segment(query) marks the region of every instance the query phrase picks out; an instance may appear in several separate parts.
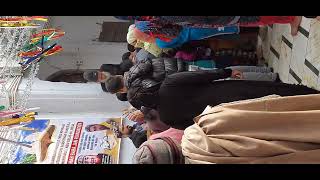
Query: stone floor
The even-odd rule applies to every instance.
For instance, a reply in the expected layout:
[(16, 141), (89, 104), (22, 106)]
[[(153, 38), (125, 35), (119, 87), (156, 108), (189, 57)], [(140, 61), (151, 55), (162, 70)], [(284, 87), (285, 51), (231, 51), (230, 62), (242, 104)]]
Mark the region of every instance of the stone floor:
[(299, 30), (298, 35), (294, 37), (291, 36), (290, 31), (290, 25), (276, 24), (265, 27), (265, 34), (259, 36), (258, 44), (261, 44), (263, 57), (270, 67), (273, 67), (275, 72), (278, 72), (282, 81), (286, 83), (301, 84), (320, 90), (320, 81), (319, 77), (320, 67), (320, 22), (314, 19), (303, 18)]

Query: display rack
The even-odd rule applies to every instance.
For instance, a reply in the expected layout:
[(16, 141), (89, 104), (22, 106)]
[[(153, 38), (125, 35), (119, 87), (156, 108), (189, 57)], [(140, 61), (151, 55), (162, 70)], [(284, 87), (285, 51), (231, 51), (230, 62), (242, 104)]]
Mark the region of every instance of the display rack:
[[(32, 85), (35, 78), (38, 72), (39, 68), (39, 64), (33, 64), (27, 71), (23, 72), (20, 64), (19, 63), (21, 59), (18, 55), (24, 45), (26, 45), (30, 40), (31, 35), (40, 31), (44, 28), (48, 28), (49, 20), (47, 23), (43, 23), (39, 28), (0, 28), (0, 92), (0, 104), (5, 105), (7, 110), (12, 110), (20, 108), (25, 109), (27, 105), (28, 98), (30, 97)], [(18, 88), (22, 78), (28, 78), (26, 86), (22, 91), (22, 93), (18, 93)], [(8, 18), (8, 16), (1, 16), (1, 18)]]
[[(21, 66), (19, 63), (21, 59), (18, 55), (24, 45), (25, 46), (29, 42), (32, 34), (40, 32), (43, 29), (48, 27), (50, 22), (48, 18), (48, 22), (41, 24), (41, 26), (37, 28), (24, 27), (14, 28), (0, 28), (0, 105), (5, 105), (5, 110), (26, 109), (27, 103), (29, 98), (31, 94), (32, 86), (34, 80), (38, 72), (39, 68), (39, 63), (34, 63), (27, 71), (23, 71)], [(17, 142), (19, 141), (17, 132), (13, 129), (6, 127), (0, 127), (0, 163), (10, 163), (9, 161), (16, 150), (17, 146)], [(22, 78), (27, 78), (27, 82), (24, 89), (19, 89), (20, 81), (21, 83)], [(0, 18), (9, 18), (15, 16), (0, 16)], [(20, 92), (18, 92), (18, 88)]]

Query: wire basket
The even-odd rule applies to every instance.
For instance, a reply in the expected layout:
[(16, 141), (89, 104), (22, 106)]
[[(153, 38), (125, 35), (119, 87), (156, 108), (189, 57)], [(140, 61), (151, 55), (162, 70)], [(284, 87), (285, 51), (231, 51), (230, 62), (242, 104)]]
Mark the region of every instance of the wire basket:
[[(30, 40), (32, 34), (40, 31), (44, 28), (48, 27), (49, 21), (36, 29), (28, 28), (0, 28), (0, 105), (4, 105), (6, 108), (6, 110), (25, 109), (27, 105), (28, 100), (31, 94), (32, 85), (37, 74), (39, 69), (39, 63), (32, 64), (28, 71), (22, 71), (21, 65), (19, 63), (21, 59), (18, 54), (21, 50)], [(6, 127), (0, 127), (0, 163), (9, 163), (16, 151), (21, 148), (18, 144), (14, 143), (20, 140), (18, 138), (19, 136), (16, 131)], [(21, 83), (22, 78), (27, 78), (27, 82), (24, 89), (19, 89), (20, 81)], [(2, 18), (8, 18), (14, 16), (0, 16)], [(18, 88), (20, 92), (18, 94)]]
[[(48, 27), (48, 22), (43, 24), (38, 28), (0, 28), (0, 104), (5, 105), (8, 110), (12, 110), (20, 108), (24, 109), (27, 105), (27, 102), (31, 94), (32, 85), (35, 78), (38, 72), (39, 68), (39, 64), (33, 64), (27, 71), (23, 72), (20, 64), (19, 63), (21, 59), (18, 55), (22, 48), (30, 41), (31, 35), (40, 31), (44, 28)], [(26, 86), (22, 91), (22, 93), (17, 93), (18, 91), (19, 85), (23, 77), (28, 78)], [(0, 18), (7, 18), (10, 16), (3, 16)]]

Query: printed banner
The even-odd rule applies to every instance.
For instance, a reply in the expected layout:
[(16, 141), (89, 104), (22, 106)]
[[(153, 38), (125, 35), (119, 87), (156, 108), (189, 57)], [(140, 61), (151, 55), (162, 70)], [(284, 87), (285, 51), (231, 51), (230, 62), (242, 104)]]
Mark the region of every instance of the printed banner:
[(0, 163), (19, 164), (29, 164), (33, 163), (42, 164), (119, 164), (119, 158), (121, 139), (119, 136), (119, 129), (122, 125), (122, 118), (109, 118), (103, 119), (87, 118), (85, 119), (65, 119), (43, 120), (36, 120), (26, 125), (14, 128), (7, 129), (3, 128), (0, 129)]

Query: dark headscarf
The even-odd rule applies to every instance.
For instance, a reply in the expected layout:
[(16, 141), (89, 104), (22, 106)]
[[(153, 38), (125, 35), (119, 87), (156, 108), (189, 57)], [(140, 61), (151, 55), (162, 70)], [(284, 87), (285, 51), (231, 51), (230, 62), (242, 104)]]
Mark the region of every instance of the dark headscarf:
[(183, 27), (179, 25), (166, 23), (158, 20), (155, 20), (151, 21), (139, 21), (135, 23), (137, 29), (155, 38), (158, 38), (166, 40), (171, 39), (177, 37), (180, 33)]
[(121, 101), (128, 101), (127, 97), (127, 93), (116, 93), (117, 99)]
[(128, 43), (127, 46), (127, 50), (130, 52), (134, 52), (136, 49), (134, 46)]
[(232, 20), (234, 20), (236, 16), (161, 16), (157, 18), (159, 18), (163, 21), (174, 24), (180, 23), (189, 24), (206, 24), (223, 25), (221, 26), (229, 24)]
[(122, 20), (136, 20), (141, 21), (150, 20), (154, 18), (153, 16), (113, 16), (116, 18)]

